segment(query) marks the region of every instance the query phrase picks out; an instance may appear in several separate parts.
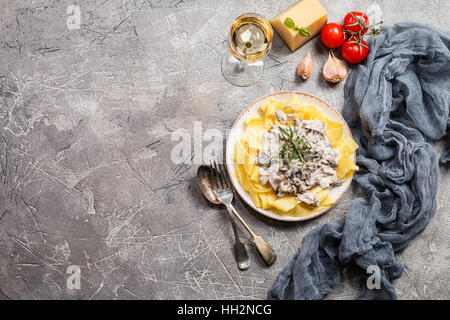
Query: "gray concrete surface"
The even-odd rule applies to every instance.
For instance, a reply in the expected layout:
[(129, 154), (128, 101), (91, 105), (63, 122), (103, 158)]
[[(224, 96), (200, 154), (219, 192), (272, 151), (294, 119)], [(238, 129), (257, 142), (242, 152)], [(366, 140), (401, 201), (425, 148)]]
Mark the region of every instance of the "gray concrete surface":
[[(306, 233), (315, 226), (344, 216), (347, 208), (359, 192), (354, 185), (337, 206), (326, 214), (309, 222), (283, 223), (264, 218), (236, 199), (236, 207), (255, 230), (269, 240), (279, 254), (276, 264), (269, 268), (264, 265), (241, 227), (241, 234), (250, 251), (253, 266), (243, 273), (237, 269), (232, 253), (232, 231), (223, 208), (208, 205), (193, 180), (198, 164), (188, 161), (179, 165), (170, 159), (177, 141), (172, 134), (182, 128), (193, 134), (194, 121), (200, 121), (204, 130), (214, 128), (224, 131), (230, 127), (243, 108), (255, 99), (272, 92), (291, 90), (313, 93), (341, 110), (343, 103), (343, 83), (331, 87), (322, 78), (319, 71), (327, 57), (327, 51), (316, 38), (292, 55), (276, 34), (272, 51), (265, 61), (267, 67), (262, 80), (249, 88), (237, 88), (225, 81), (219, 69), (228, 30), (235, 17), (246, 12), (257, 12), (270, 18), (290, 4), (292, 0), (272, 1), (203, 0), (67, 1), (46, 0), (26, 1), (1, 0), (0, 27), (0, 299), (264, 299), (278, 274), (298, 250)], [(407, 266), (403, 277), (394, 282), (400, 299), (449, 299), (450, 261), (450, 169), (441, 167), (437, 211), (429, 226), (398, 256)], [(347, 11), (358, 9), (380, 15), (386, 25), (409, 20), (429, 23), (449, 30), (450, 1), (416, 1), (322, 0), (332, 21), (340, 21)], [(353, 299), (357, 293), (358, 273), (345, 269), (341, 282), (327, 299)], [(310, 81), (302, 82), (295, 77), (295, 67), (309, 48), (313, 56), (315, 70)], [(67, 268), (73, 264), (81, 269), (81, 289), (67, 288)], [(81, 16), (80, 29), (69, 29), (67, 7), (79, 5)]]

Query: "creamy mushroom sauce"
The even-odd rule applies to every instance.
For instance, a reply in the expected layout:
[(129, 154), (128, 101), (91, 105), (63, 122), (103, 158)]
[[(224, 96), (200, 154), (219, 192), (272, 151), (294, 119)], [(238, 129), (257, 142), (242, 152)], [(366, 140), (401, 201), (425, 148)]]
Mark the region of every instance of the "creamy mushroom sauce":
[[(323, 190), (342, 183), (337, 177), (336, 173), (337, 163), (339, 156), (339, 151), (332, 147), (326, 135), (326, 124), (320, 120), (305, 120), (294, 118), (294, 129), (298, 136), (303, 136), (310, 142), (311, 148), (308, 152), (302, 155), (306, 164), (302, 164), (299, 159), (293, 159), (289, 162), (280, 156), (280, 152), (286, 142), (281, 139), (280, 127), (286, 130), (288, 129), (288, 125), (276, 125), (262, 135), (262, 149), (260, 153), (256, 155), (256, 161), (259, 166), (260, 183), (269, 184), (276, 192), (277, 197), (281, 197), (287, 194), (295, 195), (298, 202), (303, 202), (309, 205), (315, 206), (319, 206), (319, 200), (316, 194), (310, 190), (318, 185)], [(285, 124), (296, 115), (293, 113), (287, 114), (280, 110), (276, 114), (278, 121)]]

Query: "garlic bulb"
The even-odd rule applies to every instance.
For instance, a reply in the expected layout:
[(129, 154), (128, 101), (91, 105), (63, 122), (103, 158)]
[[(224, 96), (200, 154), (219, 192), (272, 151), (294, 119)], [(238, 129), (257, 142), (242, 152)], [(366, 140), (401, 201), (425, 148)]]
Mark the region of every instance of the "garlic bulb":
[(325, 80), (332, 83), (336, 83), (341, 81), (346, 77), (347, 73), (347, 68), (344, 62), (341, 60), (335, 57), (331, 50), (329, 56), (329, 57), (323, 68), (323, 76)]
[(312, 73), (312, 59), (309, 50), (305, 58), (299, 63), (298, 67), (297, 72), (300, 77), (305, 80), (309, 78), (311, 78), (310, 77)]

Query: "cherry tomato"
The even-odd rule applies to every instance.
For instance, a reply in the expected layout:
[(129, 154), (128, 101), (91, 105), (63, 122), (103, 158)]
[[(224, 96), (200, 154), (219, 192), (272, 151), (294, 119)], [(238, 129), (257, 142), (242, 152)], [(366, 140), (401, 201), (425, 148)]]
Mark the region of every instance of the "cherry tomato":
[(361, 36), (365, 34), (368, 30), (369, 26), (370, 26), (369, 19), (364, 13), (360, 12), (352, 11), (354, 12), (350, 12), (345, 16), (344, 21), (344, 29), (347, 34), (351, 36), (356, 35), (354, 34), (360, 33)]
[(358, 63), (362, 61), (368, 54), (368, 46), (366, 42), (362, 40), (353, 37), (343, 43), (341, 50), (342, 57), (348, 62), (353, 63)]
[(321, 39), (324, 45), (330, 49), (337, 48), (343, 44), (345, 40), (344, 34), (343, 31), (343, 26), (337, 23), (329, 23), (322, 29), (321, 34)]

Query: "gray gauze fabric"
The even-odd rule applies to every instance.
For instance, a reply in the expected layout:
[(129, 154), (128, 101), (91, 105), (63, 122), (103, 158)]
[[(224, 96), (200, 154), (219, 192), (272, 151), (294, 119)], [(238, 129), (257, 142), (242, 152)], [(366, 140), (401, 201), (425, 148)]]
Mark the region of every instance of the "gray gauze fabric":
[[(339, 281), (341, 269), (350, 264), (360, 269), (362, 277), (359, 299), (396, 299), (396, 294), (391, 281), (402, 276), (403, 264), (395, 258), (394, 253), (407, 247), (413, 238), (427, 226), (436, 209), (436, 195), (438, 183), (438, 156), (431, 143), (445, 135), (449, 126), (450, 70), (449, 34), (429, 26), (415, 23), (401, 23), (385, 29), (375, 40), (369, 40), (370, 53), (364, 62), (351, 72), (344, 89), (345, 99), (343, 114), (351, 129), (355, 140), (359, 145), (357, 163), (360, 167), (354, 178), (367, 195), (352, 202), (344, 221), (335, 221), (319, 226), (308, 233), (300, 251), (279, 275), (269, 294), (269, 299), (321, 299)], [(371, 276), (375, 269), (367, 268), (373, 265), (380, 269), (381, 289), (368, 289), (367, 282), (376, 285)], [(450, 161), (450, 154), (448, 150), (442, 158), (442, 162)]]

